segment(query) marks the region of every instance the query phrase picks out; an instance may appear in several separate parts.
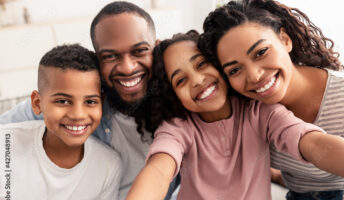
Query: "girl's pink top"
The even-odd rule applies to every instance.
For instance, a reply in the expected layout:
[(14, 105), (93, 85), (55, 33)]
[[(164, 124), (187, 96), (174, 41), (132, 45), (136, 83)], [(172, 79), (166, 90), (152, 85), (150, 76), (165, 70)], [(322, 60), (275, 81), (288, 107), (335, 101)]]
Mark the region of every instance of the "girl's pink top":
[(226, 199), (241, 200), (267, 200), (271, 199), (270, 185), (270, 163), (269, 144), (274, 143), (277, 149), (288, 153), (298, 160), (307, 162), (303, 160), (298, 147), (301, 136), (306, 133), (312, 131), (324, 131), (312, 124), (306, 123), (296, 117), (281, 104), (269, 105), (253, 100), (246, 100), (235, 97), (230, 98), (232, 106), (232, 114), (229, 118), (211, 123), (207, 123), (201, 120), (197, 114), (193, 114), (186, 120), (178, 119), (174, 119), (168, 122), (164, 122), (158, 129), (155, 134), (155, 138), (148, 154), (147, 158), (156, 153), (163, 152), (168, 154), (175, 159), (177, 166), (176, 175), (179, 171), (181, 175), (181, 187), (178, 195), (178, 199), (188, 200), (195, 199), (228, 200)]

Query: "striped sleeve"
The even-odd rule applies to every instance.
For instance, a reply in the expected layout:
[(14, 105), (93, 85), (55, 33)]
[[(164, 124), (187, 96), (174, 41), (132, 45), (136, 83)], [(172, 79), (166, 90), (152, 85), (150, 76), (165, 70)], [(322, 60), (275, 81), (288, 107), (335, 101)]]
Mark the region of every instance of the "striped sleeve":
[[(271, 166), (282, 171), (283, 178), (288, 188), (296, 192), (324, 191), (331, 190), (344, 190), (344, 178), (328, 173), (317, 168), (311, 164), (304, 164), (294, 159), (287, 154), (277, 151), (273, 144), (270, 146), (271, 162)], [(343, 121), (344, 117), (344, 72), (328, 70), (328, 79), (323, 99), (316, 119), (314, 124), (322, 128), (329, 134), (336, 135), (344, 137), (344, 125)]]

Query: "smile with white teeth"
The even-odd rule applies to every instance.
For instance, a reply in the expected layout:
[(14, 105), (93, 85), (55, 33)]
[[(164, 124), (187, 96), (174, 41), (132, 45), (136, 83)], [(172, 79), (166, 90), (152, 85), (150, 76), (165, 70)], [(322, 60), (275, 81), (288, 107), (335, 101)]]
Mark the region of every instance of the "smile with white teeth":
[(122, 85), (126, 87), (131, 87), (135, 86), (142, 80), (142, 76), (138, 77), (132, 80), (128, 81), (118, 80), (118, 82)]
[(77, 126), (65, 125), (66, 128), (72, 131), (79, 131), (83, 130), (88, 126)]
[(271, 88), (274, 83), (275, 83), (276, 79), (275, 75), (267, 84), (260, 88), (254, 91), (258, 92), (256, 93), (261, 93), (266, 91)]
[(204, 91), (202, 91), (204, 92), (200, 95), (199, 100), (202, 100), (206, 98), (212, 94), (216, 87), (216, 86), (214, 83), (213, 85), (209, 87)]

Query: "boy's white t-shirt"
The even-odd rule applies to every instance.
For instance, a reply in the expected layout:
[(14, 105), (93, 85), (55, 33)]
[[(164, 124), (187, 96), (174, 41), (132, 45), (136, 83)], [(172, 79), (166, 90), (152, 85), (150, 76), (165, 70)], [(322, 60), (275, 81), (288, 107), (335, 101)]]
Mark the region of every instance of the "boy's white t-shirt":
[(81, 162), (70, 169), (61, 168), (56, 165), (48, 158), (43, 147), (42, 139), (45, 129), (44, 121), (25, 121), (27, 122), (0, 125), (0, 199), (5, 199), (48, 200), (70, 200), (68, 199), (89, 200), (118, 199), (118, 193), (122, 170), (120, 158), (118, 154), (112, 149), (95, 138), (90, 136), (86, 141), (84, 148), (84, 156)]

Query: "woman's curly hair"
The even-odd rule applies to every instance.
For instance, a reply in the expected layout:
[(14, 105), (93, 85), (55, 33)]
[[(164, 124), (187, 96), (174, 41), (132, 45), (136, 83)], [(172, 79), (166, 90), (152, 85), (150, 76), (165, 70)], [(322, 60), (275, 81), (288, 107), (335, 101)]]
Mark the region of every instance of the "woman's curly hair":
[(163, 58), (164, 53), (169, 46), (178, 42), (185, 41), (192, 41), (197, 44), (199, 36), (197, 31), (192, 30), (184, 34), (180, 33), (175, 35), (170, 39), (166, 39), (161, 42), (154, 48), (153, 53), (153, 57), (152, 76), (148, 83), (148, 88), (146, 96), (147, 100), (145, 101), (144, 112), (141, 116), (135, 116), (135, 121), (141, 125), (137, 127), (138, 132), (142, 132), (143, 126), (147, 131), (154, 132), (162, 122), (177, 117), (184, 119), (186, 119), (190, 112), (186, 110), (176, 95), (172, 87), (172, 84), (168, 81), (168, 77), (165, 70), (165, 66)]
[(219, 62), (216, 55), (218, 42), (225, 33), (232, 28), (248, 22), (254, 22), (264, 26), (269, 27), (278, 34), (283, 27), (293, 42), (293, 48), (289, 55), (292, 61), (295, 65), (303, 65), (321, 68), (327, 68), (335, 70), (339, 70), (343, 68), (338, 58), (339, 54), (333, 50), (334, 44), (332, 40), (324, 36), (321, 30), (310, 21), (306, 14), (295, 8), (291, 8), (273, 0), (241, 0), (237, 1), (232, 1), (210, 13), (205, 20), (203, 26), (204, 32), (200, 37), (198, 45), (200, 49), (211, 62), (218, 64)]

